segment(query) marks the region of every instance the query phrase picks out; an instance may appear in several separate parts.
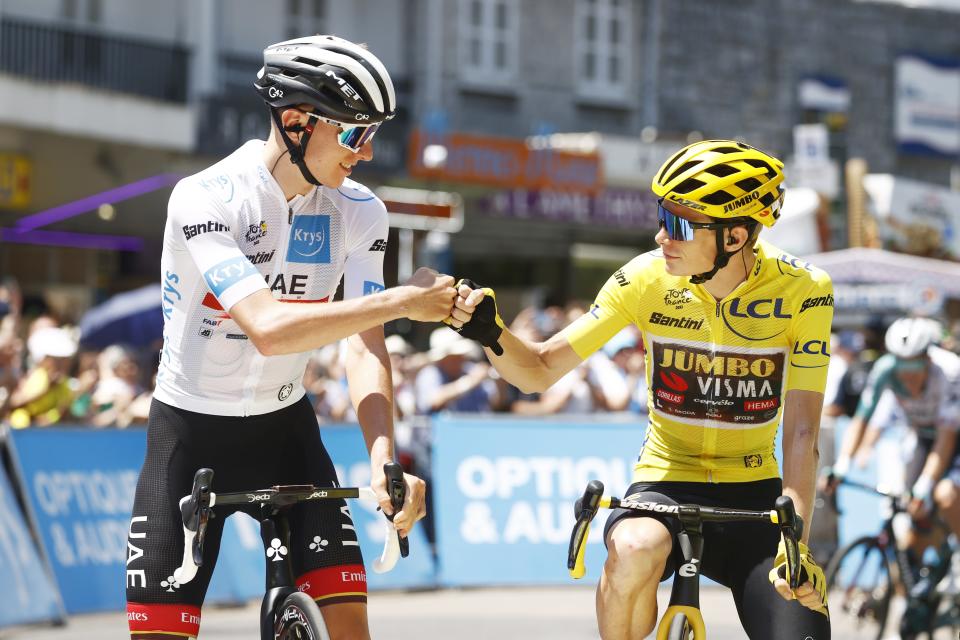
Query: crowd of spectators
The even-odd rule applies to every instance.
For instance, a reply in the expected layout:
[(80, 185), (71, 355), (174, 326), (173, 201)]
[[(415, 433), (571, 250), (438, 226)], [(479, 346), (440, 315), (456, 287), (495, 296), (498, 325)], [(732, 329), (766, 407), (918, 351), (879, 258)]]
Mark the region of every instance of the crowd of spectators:
[[(16, 429), (72, 424), (94, 427), (124, 427), (146, 423), (157, 364), (156, 342), (151, 348), (117, 344), (95, 349), (83, 343), (78, 327), (62, 323), (51, 313), (23, 315), (21, 295), (13, 281), (0, 283), (0, 420)], [(515, 414), (528, 416), (605, 411), (646, 411), (642, 344), (636, 329), (625, 329), (599, 352), (544, 393), (524, 393), (502, 380), (487, 362), (479, 345), (440, 325), (429, 334), (428, 347), (418, 350), (401, 335), (389, 335), (386, 345), (392, 362), (397, 422), (410, 422), (442, 412)], [(342, 342), (314, 351), (303, 379), (308, 395), (321, 423), (354, 422), (356, 418), (348, 391), (342, 353)], [(584, 312), (583, 306), (573, 306), (523, 309), (510, 324), (513, 332), (538, 341), (554, 334)]]
[[(148, 348), (117, 344), (93, 350), (81, 342), (78, 328), (62, 324), (48, 312), (24, 317), (20, 294), (14, 282), (0, 283), (0, 420), (15, 428), (42, 427), (57, 424), (76, 424), (94, 427), (123, 427), (146, 423), (156, 371), (157, 343)], [(390, 335), (386, 341), (392, 364), (397, 423), (424, 423), (423, 418), (443, 412), (512, 414), (526, 416), (620, 412), (645, 413), (647, 396), (641, 335), (630, 326), (611, 339), (602, 349), (543, 393), (525, 393), (502, 380), (486, 360), (479, 345), (440, 325), (430, 333), (427, 348), (417, 349), (401, 335)], [(833, 336), (831, 365), (825, 404), (830, 415), (852, 414), (871, 363), (882, 350), (882, 327), (869, 326), (857, 331), (843, 331)], [(355, 422), (343, 364), (343, 342), (314, 351), (307, 367), (303, 385), (321, 423)], [(519, 312), (509, 326), (520, 337), (540, 341), (558, 332), (585, 312), (584, 306), (573, 304), (563, 307), (528, 307)]]

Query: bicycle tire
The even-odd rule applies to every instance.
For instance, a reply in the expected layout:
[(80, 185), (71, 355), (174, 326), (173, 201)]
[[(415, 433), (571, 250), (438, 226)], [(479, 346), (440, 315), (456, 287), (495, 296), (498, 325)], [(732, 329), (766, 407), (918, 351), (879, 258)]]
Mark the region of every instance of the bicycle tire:
[(696, 640), (695, 633), (686, 616), (682, 613), (676, 615), (671, 622), (670, 628), (667, 637), (668, 640)]
[(277, 610), (275, 618), (275, 637), (279, 640), (330, 640), (322, 615), (314, 600), (304, 593), (297, 592), (287, 596)]
[(876, 536), (863, 536), (842, 547), (830, 559), (825, 574), (828, 601), (834, 624), (838, 622), (837, 618), (842, 617), (851, 622), (850, 629), (844, 629), (844, 637), (853, 640), (881, 640), (885, 635), (894, 587), (894, 575), (891, 571), (889, 556)]

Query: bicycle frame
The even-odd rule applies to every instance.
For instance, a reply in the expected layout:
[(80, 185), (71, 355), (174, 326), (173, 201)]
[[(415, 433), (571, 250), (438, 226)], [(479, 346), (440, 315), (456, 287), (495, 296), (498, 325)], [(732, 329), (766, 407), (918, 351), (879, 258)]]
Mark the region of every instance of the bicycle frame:
[(671, 505), (649, 502), (642, 502), (603, 495), (604, 485), (595, 479), (589, 483), (576, 507), (577, 520), (572, 531), (567, 566), (571, 576), (577, 580), (585, 575), (585, 550), (591, 522), (600, 508), (616, 509), (623, 508), (676, 518), (681, 523), (681, 530), (676, 536), (684, 562), (676, 569), (669, 603), (657, 629), (657, 640), (666, 640), (673, 619), (680, 614), (684, 615), (698, 640), (706, 638), (705, 626), (699, 606), (699, 576), (704, 544), (702, 528), (704, 522), (764, 521), (779, 525), (785, 542), (788, 582), (794, 590), (802, 581), (798, 540), (802, 534), (803, 521), (796, 513), (792, 500), (786, 496), (779, 496), (773, 510), (761, 511), (707, 507), (696, 505)]

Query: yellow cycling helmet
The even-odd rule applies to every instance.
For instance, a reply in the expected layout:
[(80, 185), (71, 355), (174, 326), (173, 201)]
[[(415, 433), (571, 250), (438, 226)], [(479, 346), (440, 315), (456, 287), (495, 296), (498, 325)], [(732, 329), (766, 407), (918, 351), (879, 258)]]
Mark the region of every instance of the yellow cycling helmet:
[(725, 219), (748, 217), (770, 228), (779, 217), (784, 196), (783, 179), (783, 163), (775, 157), (746, 144), (730, 140), (710, 140), (695, 143), (683, 148), (664, 163), (653, 179), (652, 190), (657, 196), (687, 207), (711, 217)]

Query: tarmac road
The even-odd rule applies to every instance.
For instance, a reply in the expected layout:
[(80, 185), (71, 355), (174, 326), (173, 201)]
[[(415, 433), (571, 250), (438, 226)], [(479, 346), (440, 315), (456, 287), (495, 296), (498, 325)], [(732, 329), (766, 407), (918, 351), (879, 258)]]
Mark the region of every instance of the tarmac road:
[[(372, 593), (369, 607), (370, 625), (373, 638), (396, 640), (511, 640), (518, 639), (585, 640), (598, 638), (594, 614), (594, 588), (577, 585), (560, 587), (451, 589), (411, 592), (397, 591)], [(73, 616), (65, 628), (39, 627), (0, 630), (0, 638), (14, 640), (122, 640), (127, 638), (125, 617), (118, 613)], [(252, 603), (244, 607), (232, 608), (207, 607), (203, 611), (200, 640), (257, 640), (259, 603)], [(745, 640), (729, 592), (719, 587), (704, 587), (701, 592), (701, 605), (710, 639)], [(835, 621), (832, 638), (839, 639), (846, 637), (840, 621)], [(669, 587), (660, 589), (661, 612), (669, 596)]]

